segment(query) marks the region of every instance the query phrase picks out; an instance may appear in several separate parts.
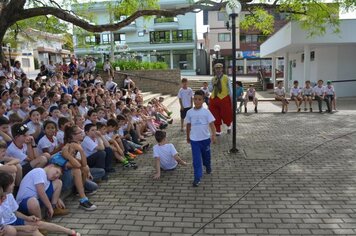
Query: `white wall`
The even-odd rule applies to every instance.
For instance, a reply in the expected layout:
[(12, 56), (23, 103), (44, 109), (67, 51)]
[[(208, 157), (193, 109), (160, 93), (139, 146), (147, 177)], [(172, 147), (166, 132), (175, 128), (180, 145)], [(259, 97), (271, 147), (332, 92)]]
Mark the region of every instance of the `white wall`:
[[(340, 80), (347, 80), (356, 79), (356, 67), (355, 63), (356, 59), (356, 45), (348, 45), (344, 46), (326, 46), (310, 50), (315, 52), (315, 60), (311, 62), (310, 81), (315, 82), (320, 79), (324, 80), (325, 85), (327, 80), (331, 80), (335, 81)], [(292, 67), (292, 78), (290, 84), (291, 86), (295, 79), (299, 81), (300, 86), (304, 86), (305, 81), (304, 76), (304, 63), (301, 62), (302, 52), (298, 53), (290, 54), (289, 59), (291, 61), (296, 60), (296, 67)], [(346, 82), (334, 83), (335, 90), (338, 97), (356, 96), (356, 81), (354, 82)]]

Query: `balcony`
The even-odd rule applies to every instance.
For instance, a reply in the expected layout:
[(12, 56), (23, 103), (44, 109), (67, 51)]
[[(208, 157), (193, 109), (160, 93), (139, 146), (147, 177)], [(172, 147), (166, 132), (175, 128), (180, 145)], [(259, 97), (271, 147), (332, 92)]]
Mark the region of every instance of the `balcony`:
[(165, 18), (155, 18), (154, 21), (154, 29), (157, 30), (174, 30), (179, 28), (179, 25), (177, 17), (167, 17)]

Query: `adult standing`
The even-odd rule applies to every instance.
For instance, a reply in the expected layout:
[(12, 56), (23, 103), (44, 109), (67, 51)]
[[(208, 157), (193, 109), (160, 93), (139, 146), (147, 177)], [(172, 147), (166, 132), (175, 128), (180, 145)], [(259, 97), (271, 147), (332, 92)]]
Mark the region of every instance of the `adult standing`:
[(221, 126), (223, 121), (228, 127), (228, 133), (232, 132), (231, 131), (232, 115), (232, 104), (231, 99), (232, 91), (232, 87), (230, 79), (223, 72), (223, 64), (219, 63), (214, 65), (215, 75), (212, 79), (209, 85), (209, 89), (211, 93), (209, 105), (209, 109), (215, 118), (214, 124), (216, 129), (216, 135), (221, 135)]

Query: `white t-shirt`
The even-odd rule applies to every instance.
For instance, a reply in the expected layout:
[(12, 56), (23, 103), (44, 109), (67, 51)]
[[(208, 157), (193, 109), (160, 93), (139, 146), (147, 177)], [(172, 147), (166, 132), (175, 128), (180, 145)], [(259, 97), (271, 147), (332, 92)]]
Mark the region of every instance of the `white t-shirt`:
[(192, 104), (193, 90), (189, 87), (186, 89), (180, 88), (179, 92), (178, 93), (178, 98), (182, 100), (183, 109), (184, 108), (188, 108), (192, 106)]
[(308, 88), (304, 87), (303, 90), (303, 95), (307, 96), (311, 96), (313, 93), (313, 88), (311, 87)]
[(290, 96), (298, 96), (301, 91), (300, 88), (296, 87), (298, 88), (292, 87), (290, 91)]
[(116, 83), (112, 81), (107, 81), (105, 85), (106, 89), (110, 91), (112, 91), (116, 86), (117, 88), (117, 83)]
[(191, 124), (190, 139), (191, 140), (196, 141), (200, 141), (205, 140), (210, 138), (209, 124), (215, 121), (215, 119), (211, 112), (207, 109), (203, 107), (199, 109), (197, 109), (193, 108), (189, 110), (188, 111), (185, 119), (185, 123), (190, 124)]
[(25, 160), (27, 157), (27, 145), (25, 144), (24, 143), (22, 149), (18, 148), (14, 143), (13, 141), (8, 147), (6, 151), (7, 156), (9, 156), (17, 159), (20, 160), (22, 166), (23, 165), (27, 162)]
[(210, 95), (209, 88), (208, 87), (204, 89), (204, 87), (199, 88), (204, 92), (206, 97), (209, 97)]
[(335, 91), (333, 86), (331, 84), (330, 88), (327, 86), (325, 86), (325, 91), (326, 95), (334, 95), (334, 91)]
[(168, 170), (176, 168), (176, 167), (178, 164), (178, 163), (174, 158), (174, 157), (177, 153), (177, 152), (173, 144), (170, 143), (170, 144), (159, 145), (159, 144), (154, 145), (153, 150), (154, 159), (155, 158), (160, 158), (160, 167), (165, 170)]
[(14, 197), (12, 193), (10, 193), (6, 195), (6, 199), (2, 203), (0, 206), (0, 223), (4, 225), (9, 225), (15, 222), (17, 219), (16, 215), (13, 213), (16, 212), (19, 206)]
[(86, 116), (89, 109), (87, 107), (79, 106), (78, 108), (80, 115), (85, 116)]
[(87, 136), (86, 135), (82, 143), (81, 144), (82, 147), (86, 156), (88, 157), (97, 152), (96, 147), (98, 146), (98, 142), (97, 139), (93, 140), (93, 139)]
[(38, 128), (38, 126), (41, 131), (42, 123), (39, 124), (41, 125), (37, 125), (35, 124), (31, 121), (30, 121), (26, 124), (29, 129), (28, 133), (31, 135), (33, 135), (36, 131)]
[(47, 177), (45, 170), (42, 168), (36, 168), (32, 170), (22, 179), (16, 199), (16, 200), (19, 204), (23, 199), (28, 198), (34, 197), (38, 199), (39, 199), (38, 193), (37, 192), (36, 185), (40, 184), (44, 184), (44, 189), (46, 192), (50, 185), (50, 182)]
[(285, 88), (283, 87), (281, 88), (277, 87), (274, 89), (274, 93), (279, 96), (284, 96), (285, 94)]
[(314, 90), (315, 95), (322, 96), (323, 95), (325, 91), (325, 87), (323, 86), (319, 87), (318, 85), (316, 86), (315, 86), (313, 90)]
[(77, 79), (70, 78), (68, 82), (71, 88), (75, 87), (73, 86), (78, 86), (79, 84)]
[(58, 142), (56, 136), (53, 137), (53, 142), (52, 142), (48, 139), (46, 135), (44, 135), (39, 141), (37, 146), (39, 153), (39, 154), (43, 154), (43, 149), (47, 148), (49, 153), (50, 153), (58, 146)]
[(86, 119), (84, 123), (84, 126), (88, 124), (92, 124), (92, 121), (88, 119)]
[(58, 144), (64, 144), (64, 132), (62, 130), (58, 130), (57, 133), (56, 137), (57, 139)]

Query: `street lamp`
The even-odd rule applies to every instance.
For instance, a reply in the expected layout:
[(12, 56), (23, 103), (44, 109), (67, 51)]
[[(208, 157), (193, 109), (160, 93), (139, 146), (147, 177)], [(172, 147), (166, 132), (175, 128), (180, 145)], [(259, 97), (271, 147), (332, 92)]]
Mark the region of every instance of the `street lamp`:
[(226, 11), (232, 21), (232, 53), (232, 74), (233, 80), (232, 84), (233, 94), (233, 101), (232, 99), (233, 107), (233, 130), (232, 134), (233, 138), (232, 143), (232, 148), (229, 153), (236, 153), (239, 151), (236, 147), (236, 112), (237, 108), (236, 79), (236, 18), (241, 11), (242, 8), (240, 2), (237, 0), (229, 0), (226, 5)]
[(8, 49), (9, 55), (9, 65), (12, 66), (11, 63), (11, 45), (12, 44), (8, 43), (6, 45)]

